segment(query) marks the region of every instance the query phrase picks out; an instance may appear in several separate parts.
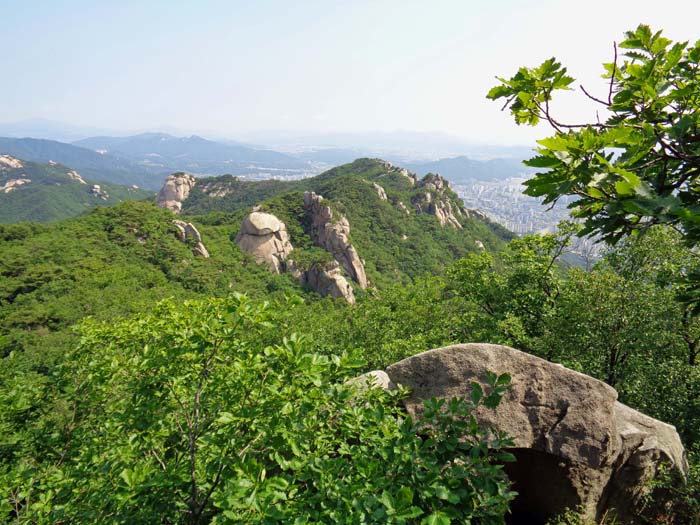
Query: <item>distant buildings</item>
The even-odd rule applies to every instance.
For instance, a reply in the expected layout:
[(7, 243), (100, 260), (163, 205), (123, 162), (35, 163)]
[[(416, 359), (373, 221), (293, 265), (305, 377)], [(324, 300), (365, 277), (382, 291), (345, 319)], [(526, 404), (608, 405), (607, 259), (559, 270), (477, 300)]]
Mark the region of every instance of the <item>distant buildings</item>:
[[(482, 210), (492, 219), (516, 234), (522, 235), (534, 233), (552, 233), (556, 231), (556, 226), (560, 221), (570, 219), (568, 206), (574, 199), (568, 196), (562, 197), (554, 206), (541, 204), (540, 200), (523, 194), (524, 188), (523, 184), (527, 179), (523, 177), (514, 177), (508, 179), (496, 181), (485, 181), (479, 180), (458, 184), (451, 183), (451, 186), (463, 200), (468, 208)], [(597, 257), (603, 246), (590, 239), (575, 239), (573, 251), (585, 257)]]

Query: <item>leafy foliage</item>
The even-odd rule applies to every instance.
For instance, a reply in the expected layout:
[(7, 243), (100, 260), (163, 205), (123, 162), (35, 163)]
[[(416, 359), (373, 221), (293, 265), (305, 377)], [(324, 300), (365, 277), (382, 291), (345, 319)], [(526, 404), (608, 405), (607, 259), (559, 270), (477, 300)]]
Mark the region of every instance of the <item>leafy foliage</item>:
[(478, 428), (470, 412), (479, 405), (496, 406), (509, 378), (493, 376), (489, 394), (478, 391), (468, 399), (426, 402), (423, 422), (413, 422), (396, 404), (402, 394), (372, 388), (359, 390), (351, 383), (341, 382), (359, 366), (348, 355), (324, 356), (307, 352), (303, 338), (293, 337), (265, 344), (274, 334), (265, 305), (255, 304), (240, 295), (219, 300), (160, 304), (154, 315), (108, 325), (90, 322), (83, 325), (81, 345), (69, 355), (57, 374), (57, 412), (54, 431), (39, 442), (18, 436), (15, 423), (28, 403), (43, 411), (39, 400), (8, 393), (13, 402), (0, 418), (12, 441), (5, 443), (0, 479), (5, 491), (0, 510), (14, 522), (197, 523), (368, 523), (420, 524), (463, 522), (501, 524), (512, 495), (503, 471), (492, 462), (511, 458), (498, 450), (509, 443)]
[(605, 64), (605, 78), (610, 79), (608, 97), (600, 99), (587, 94), (609, 114), (605, 120), (576, 125), (564, 124), (553, 117), (549, 107), (554, 91), (568, 88), (575, 81), (555, 59), (549, 59), (536, 69), (521, 68), (513, 78), (503, 80), (487, 94), (492, 99), (504, 98), (517, 123), (535, 125), (541, 120), (547, 121), (555, 130), (555, 135), (539, 141), (539, 154), (525, 163), (529, 166), (546, 169), (527, 182), (526, 194), (544, 198), (545, 203), (553, 202), (563, 195), (573, 195), (579, 197), (570, 205), (574, 216), (585, 220), (584, 234), (600, 234), (604, 239), (615, 242), (628, 233), (659, 223), (680, 226), (690, 244), (696, 245), (700, 240), (697, 182), (700, 171), (700, 97), (700, 41), (690, 47), (687, 42), (675, 43), (643, 24), (635, 30), (627, 32), (619, 47), (624, 50), (622, 63), (618, 62), (617, 47), (614, 62)]

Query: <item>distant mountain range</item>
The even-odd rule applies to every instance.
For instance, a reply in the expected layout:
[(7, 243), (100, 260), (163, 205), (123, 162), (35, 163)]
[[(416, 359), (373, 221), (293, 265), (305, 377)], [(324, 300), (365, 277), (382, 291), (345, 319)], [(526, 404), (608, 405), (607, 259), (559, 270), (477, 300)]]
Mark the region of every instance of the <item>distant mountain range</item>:
[(144, 133), (139, 135), (124, 137), (93, 137), (74, 142), (74, 145), (100, 152), (127, 158), (149, 171), (154, 170), (164, 172), (185, 171), (197, 174), (228, 174), (241, 175), (280, 171), (290, 174), (297, 173), (301, 175), (309, 174), (309, 163), (294, 156), (270, 150), (253, 148), (242, 144), (228, 144), (208, 140), (198, 136), (178, 137), (163, 133)]
[[(0, 153), (38, 163), (57, 162), (77, 170), (89, 179), (158, 190), (169, 173), (183, 171), (199, 176), (230, 174), (246, 179), (276, 179), (291, 180), (309, 177), (330, 168), (373, 154), (377, 149), (411, 147), (441, 151), (459, 150), (461, 142), (441, 134), (417, 133), (334, 134), (295, 137), (302, 142), (295, 147), (288, 136), (284, 152), (234, 141), (214, 141), (195, 135), (183, 137), (151, 132), (128, 136), (92, 136), (69, 143), (40, 138), (0, 137)], [(503, 153), (505, 157), (479, 160), (464, 155), (432, 160), (411, 160), (411, 156), (397, 154), (387, 156), (394, 164), (404, 166), (420, 175), (437, 172), (456, 184), (474, 180), (501, 180), (532, 173), (519, 162), (527, 156), (526, 148), (490, 149), (491, 153)], [(67, 125), (39, 120), (20, 123), (13, 126), (0, 124), (0, 131), (34, 131), (46, 135), (53, 131), (63, 136), (89, 131), (85, 128), (74, 129)], [(319, 142), (299, 145), (313, 138)], [(282, 140), (282, 136), (266, 138)]]

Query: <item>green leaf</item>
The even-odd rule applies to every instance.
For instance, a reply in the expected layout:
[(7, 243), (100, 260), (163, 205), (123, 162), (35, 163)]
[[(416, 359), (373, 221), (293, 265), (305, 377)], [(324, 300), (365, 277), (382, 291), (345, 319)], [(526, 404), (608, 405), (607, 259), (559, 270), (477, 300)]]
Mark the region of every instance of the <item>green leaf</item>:
[(427, 516), (421, 521), (421, 525), (451, 525), (451, 520), (444, 512), (436, 511)]

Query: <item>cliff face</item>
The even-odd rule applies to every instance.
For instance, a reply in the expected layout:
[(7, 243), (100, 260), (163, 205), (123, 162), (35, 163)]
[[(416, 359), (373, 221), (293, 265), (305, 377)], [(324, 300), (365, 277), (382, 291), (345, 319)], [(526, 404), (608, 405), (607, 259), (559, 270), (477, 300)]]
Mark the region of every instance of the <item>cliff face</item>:
[(183, 201), (186, 200), (196, 183), (195, 178), (191, 175), (184, 173), (177, 173), (168, 177), (164, 185), (159, 192), (157, 196), (157, 204), (162, 208), (168, 209), (177, 214), (181, 211)]
[(352, 279), (363, 289), (367, 289), (368, 283), (364, 266), (356, 250), (349, 241), (350, 226), (346, 217), (340, 215), (334, 219), (331, 207), (325, 203), (323, 197), (313, 192), (304, 192), (304, 208), (310, 219), (311, 229), (310, 234), (316, 245), (327, 250)]
[(466, 211), (463, 211), (458, 201), (453, 198), (449, 189), (449, 185), (447, 181), (439, 175), (433, 174), (428, 174), (416, 184), (416, 188), (423, 190), (416, 195), (412, 202), (418, 213), (427, 213), (435, 216), (443, 227), (448, 225), (459, 230), (463, 228), (460, 219), (466, 216)]

